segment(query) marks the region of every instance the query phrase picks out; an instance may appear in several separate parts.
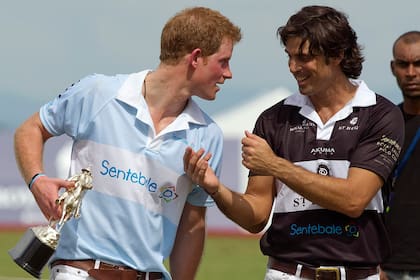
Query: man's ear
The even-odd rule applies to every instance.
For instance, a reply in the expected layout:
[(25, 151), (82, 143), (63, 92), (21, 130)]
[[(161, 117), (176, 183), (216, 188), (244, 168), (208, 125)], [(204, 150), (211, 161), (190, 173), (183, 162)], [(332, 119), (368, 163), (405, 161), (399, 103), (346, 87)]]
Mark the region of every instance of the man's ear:
[(190, 54), (190, 64), (195, 67), (197, 67), (198, 63), (198, 59), (202, 56), (202, 52), (200, 48), (197, 48), (193, 50)]
[(393, 60), (390, 61), (390, 66), (392, 74), (395, 76), (395, 61)]
[(341, 51), (339, 55), (339, 56), (332, 58), (328, 58), (331, 60), (333, 60), (333, 64), (337, 65), (341, 65), (340, 64), (344, 58), (344, 51)]

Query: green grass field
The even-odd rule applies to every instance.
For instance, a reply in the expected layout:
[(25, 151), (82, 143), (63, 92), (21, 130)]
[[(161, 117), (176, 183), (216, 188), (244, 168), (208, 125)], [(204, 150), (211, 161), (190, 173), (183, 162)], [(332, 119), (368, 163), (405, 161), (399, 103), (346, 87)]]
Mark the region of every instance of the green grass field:
[[(246, 280), (256, 280), (264, 278), (266, 259), (259, 250), (259, 242), (258, 238), (251, 237), (209, 236), (207, 240), (205, 251), (196, 280), (233, 280), (237, 279)], [(18, 241), (24, 232), (17, 231), (0, 231), (0, 280), (34, 279), (30, 275), (13, 262), (8, 252)], [(45, 268), (42, 275), (42, 279), (48, 279), (48, 269)]]

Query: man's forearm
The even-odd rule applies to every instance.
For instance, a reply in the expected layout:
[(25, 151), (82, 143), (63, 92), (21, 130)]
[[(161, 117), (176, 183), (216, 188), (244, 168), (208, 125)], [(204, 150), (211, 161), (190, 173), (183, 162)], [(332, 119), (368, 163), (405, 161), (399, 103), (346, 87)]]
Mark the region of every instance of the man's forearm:
[(14, 144), (16, 161), (21, 174), (27, 184), (35, 174), (43, 171), (42, 156), (44, 143), (47, 139), (47, 135), (44, 135), (42, 131), (39, 126), (41, 124), (37, 122), (37, 116), (34, 115), (24, 123), (16, 130), (14, 138)]
[(228, 218), (246, 230), (252, 233), (258, 233), (263, 230), (268, 221), (271, 210), (272, 202), (271, 193), (271, 183), (267, 185), (270, 190), (266, 192), (260, 192), (254, 193), (254, 190), (250, 189), (244, 194), (232, 191), (223, 185), (220, 186), (218, 192), (212, 196), (218, 207)]

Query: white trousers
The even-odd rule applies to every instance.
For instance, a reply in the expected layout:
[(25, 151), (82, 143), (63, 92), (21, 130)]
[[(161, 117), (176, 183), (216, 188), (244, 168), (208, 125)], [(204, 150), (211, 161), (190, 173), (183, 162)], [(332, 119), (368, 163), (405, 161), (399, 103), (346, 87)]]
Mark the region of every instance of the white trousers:
[(50, 280), (95, 280), (95, 279), (89, 276), (87, 272), (87, 271), (65, 265), (56, 265), (51, 268), (50, 273)]
[[(284, 272), (272, 269), (267, 269), (264, 280), (311, 280), (313, 279), (302, 278), (298, 276), (294, 275), (288, 274)], [(366, 278), (360, 280), (380, 280), (379, 273), (370, 276)], [(344, 270), (341, 270), (341, 280), (346, 280), (346, 278)]]
[[(94, 278), (90, 277), (87, 271), (77, 268), (71, 266), (63, 265), (56, 265), (51, 268), (50, 273), (50, 280), (95, 280)], [(145, 280), (149, 280), (149, 273), (147, 273), (146, 276)]]

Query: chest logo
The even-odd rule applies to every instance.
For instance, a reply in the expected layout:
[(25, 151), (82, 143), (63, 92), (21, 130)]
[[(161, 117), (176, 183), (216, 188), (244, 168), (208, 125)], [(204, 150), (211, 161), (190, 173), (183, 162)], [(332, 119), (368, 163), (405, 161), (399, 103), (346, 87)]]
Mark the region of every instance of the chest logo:
[(313, 155), (333, 155), (335, 153), (335, 149), (332, 147), (315, 147), (317, 148), (312, 148), (310, 153)]
[(330, 170), (328, 166), (324, 164), (320, 164), (318, 167), (317, 172), (319, 175), (327, 176), (330, 176)]
[(357, 124), (358, 120), (358, 117), (354, 117), (350, 120), (349, 124), (350, 122), (350, 125), (354, 125), (353, 126)]
[(159, 198), (160, 198), (166, 202), (170, 202), (178, 197), (178, 196), (175, 191), (175, 187), (173, 186), (162, 186), (164, 187), (160, 187), (159, 190), (160, 191)]

